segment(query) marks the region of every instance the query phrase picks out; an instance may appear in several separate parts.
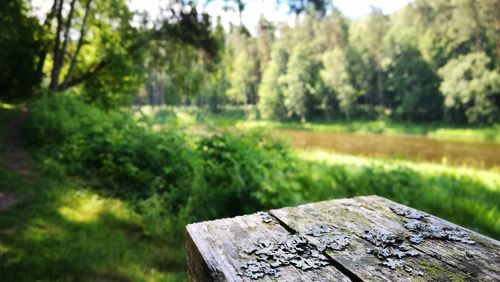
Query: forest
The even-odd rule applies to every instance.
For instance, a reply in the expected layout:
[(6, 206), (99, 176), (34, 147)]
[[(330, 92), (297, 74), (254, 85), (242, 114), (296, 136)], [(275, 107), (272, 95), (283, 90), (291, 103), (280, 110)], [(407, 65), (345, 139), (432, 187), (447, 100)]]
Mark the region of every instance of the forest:
[[(378, 195), (432, 214), (500, 240), (500, 0), (415, 0), (388, 14), (373, 5), (370, 12), (356, 19), (343, 14), (332, 0), (275, 0), (277, 6), (284, 6), (291, 21), (273, 21), (261, 15), (255, 28), (245, 25), (243, 14), (252, 0), (159, 1), (158, 14), (134, 10), (127, 0), (0, 0), (0, 207), (0, 281), (186, 281), (185, 224), (311, 202), (362, 195)], [(203, 9), (213, 2), (222, 2), (223, 10), (239, 15), (239, 21), (224, 25), (224, 13), (213, 15)]]

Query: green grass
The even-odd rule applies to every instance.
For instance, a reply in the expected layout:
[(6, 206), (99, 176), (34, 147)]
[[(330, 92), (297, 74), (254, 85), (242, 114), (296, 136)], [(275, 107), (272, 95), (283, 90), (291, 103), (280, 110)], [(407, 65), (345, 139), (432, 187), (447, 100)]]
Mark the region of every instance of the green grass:
[[(243, 111), (239, 108), (229, 108), (219, 114), (210, 114), (203, 110), (192, 107), (175, 107), (170, 110), (178, 116), (177, 123), (181, 125), (188, 125), (201, 124), (216, 128), (225, 127), (251, 128), (258, 127), (263, 127), (271, 129), (283, 129), (339, 132), (370, 133), (390, 136), (407, 135), (413, 135), (426, 137), (440, 140), (470, 142), (493, 142), (500, 143), (500, 124), (482, 127), (456, 126), (440, 123), (431, 123), (427, 124), (419, 123), (409, 123), (384, 120), (377, 121), (357, 120), (348, 121), (344, 120), (335, 120), (327, 121), (323, 119), (318, 119), (303, 123), (295, 121), (281, 122), (269, 121), (265, 120), (247, 119)], [(145, 109), (146, 114), (153, 115), (156, 112), (149, 108)], [(156, 120), (161, 123), (161, 120)]]
[[(186, 279), (184, 243), (182, 238), (145, 236), (145, 218), (130, 207), (131, 203), (103, 193), (105, 187), (93, 187), (82, 179), (67, 177), (56, 163), (42, 162), (35, 164), (34, 175), (28, 178), (19, 176), (7, 170), (3, 164), (3, 155), (0, 153), (0, 192), (14, 192), (22, 198), (21, 202), (7, 211), (0, 212), (0, 270), (2, 281), (181, 281)], [(291, 160), (293, 167), (287, 172), (286, 185), (289, 191), (281, 191), (275, 196), (290, 199), (286, 205), (291, 205), (322, 200), (376, 194), (430, 213), (500, 240), (500, 172), (496, 170), (484, 170), (405, 161), (347, 156), (320, 151), (304, 151), (296, 150)], [(175, 126), (198, 124), (203, 118), (194, 111), (190, 112), (183, 111), (184, 117)], [(0, 111), (0, 121), (3, 126), (18, 114), (16, 110), (1, 106)], [(0, 131), (0, 152), (4, 152), (3, 131), (3, 127)], [(172, 115), (167, 112), (161, 117), (165, 120), (172, 119)]]
[(340, 198), (375, 194), (427, 212), (494, 238), (500, 239), (500, 172), (496, 170), (484, 170), (462, 167), (451, 167), (443, 165), (426, 163), (418, 163), (407, 161), (369, 158), (341, 155), (318, 150), (312, 151), (297, 151), (298, 158), (303, 162), (302, 167), (303, 173), (298, 179), (302, 187), (309, 187), (303, 191), (303, 198), (307, 201), (317, 201), (332, 198)]
[[(0, 213), (0, 276), (2, 281), (164, 281), (181, 281), (186, 280), (184, 243), (182, 238), (158, 239), (144, 236), (142, 218), (128, 207), (127, 203), (114, 198), (101, 195), (86, 187), (84, 182), (54, 175), (41, 164), (35, 167), (34, 175), (28, 178), (20, 176), (4, 168), (3, 153), (0, 157), (0, 192), (14, 192), (22, 199), (20, 203), (9, 209)], [(0, 121), (3, 126), (18, 113), (3, 107), (0, 111)], [(4, 126), (1, 127), (0, 137), (3, 141)], [(5, 152), (4, 148), (0, 146), (0, 152)]]

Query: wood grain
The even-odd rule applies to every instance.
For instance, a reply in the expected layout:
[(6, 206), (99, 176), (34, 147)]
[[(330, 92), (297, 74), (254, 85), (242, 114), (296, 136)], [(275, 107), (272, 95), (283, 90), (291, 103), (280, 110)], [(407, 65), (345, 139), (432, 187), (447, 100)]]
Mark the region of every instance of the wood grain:
[[(377, 196), (367, 196), (348, 199), (333, 200), (273, 210), (268, 213), (274, 217), (270, 223), (265, 223), (260, 215), (256, 214), (191, 224), (186, 227), (188, 265), (188, 273), (190, 281), (254, 281), (242, 275), (242, 266), (251, 259), (251, 255), (242, 251), (255, 242), (262, 238), (277, 242), (283, 241), (293, 234), (304, 236), (313, 247), (321, 250), (323, 236), (309, 232), (312, 228), (324, 225), (330, 226), (333, 233), (349, 238), (349, 244), (335, 250), (327, 247), (323, 253), (330, 261), (330, 265), (305, 271), (291, 265), (280, 267), (280, 277), (265, 276), (258, 281), (444, 281), (500, 281), (500, 242), (427, 214), (419, 220), (434, 226), (444, 226), (464, 232), (475, 244), (441, 239), (427, 238), (419, 244), (411, 244), (407, 238), (415, 232), (403, 226), (410, 219), (396, 213), (390, 208), (400, 208), (414, 213), (418, 211)], [(387, 258), (367, 252), (375, 246), (365, 237), (367, 232), (378, 231), (393, 235), (400, 239), (398, 244), (408, 244), (418, 255), (394, 259), (399, 263), (393, 269), (383, 264)]]
[[(409, 267), (423, 271), (423, 276), (417, 276), (400, 268), (393, 270), (381, 265), (381, 261), (372, 254), (368, 254), (366, 250), (373, 246), (362, 237), (366, 230), (384, 230), (395, 234), (402, 239), (412, 234), (403, 226), (405, 219), (389, 210), (391, 206), (406, 207), (376, 196), (369, 196), (348, 199), (333, 200), (303, 205), (296, 207), (273, 210), (269, 212), (290, 228), (301, 234), (305, 232), (313, 226), (320, 224), (337, 225), (340, 231), (351, 238), (351, 245), (343, 251), (326, 250), (328, 255), (363, 280), (372, 281), (408, 281), (429, 280), (448, 281), (452, 280), (465, 281), (499, 281), (500, 258), (499, 254), (500, 246), (499, 242), (463, 228), (459, 227), (436, 217), (430, 216), (433, 221), (451, 225), (464, 231), (477, 243), (473, 245), (457, 242), (432, 239), (426, 239), (422, 244), (410, 245), (420, 252), (416, 257), (406, 257), (402, 259)], [(307, 236), (315, 244), (320, 244), (315, 237)]]
[[(263, 238), (278, 242), (284, 240), (292, 234), (277, 222), (265, 223), (258, 214), (250, 215), (199, 223), (191, 224), (186, 227), (187, 240), (188, 274), (190, 281), (254, 281), (246, 277), (237, 276), (237, 272), (242, 272), (241, 267), (248, 258), (243, 250), (254, 242)], [(258, 281), (350, 281), (348, 277), (343, 274), (332, 265), (328, 265), (321, 268), (304, 271), (291, 266), (282, 267), (280, 278), (266, 276)]]

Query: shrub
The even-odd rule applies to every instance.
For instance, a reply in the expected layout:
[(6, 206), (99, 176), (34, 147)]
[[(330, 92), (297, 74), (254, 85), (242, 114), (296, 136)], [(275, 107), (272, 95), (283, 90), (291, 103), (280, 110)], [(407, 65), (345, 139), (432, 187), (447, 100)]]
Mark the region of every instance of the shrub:
[(195, 187), (191, 196), (187, 212), (195, 220), (231, 216), (252, 212), (261, 209), (283, 205), (292, 201), (294, 193), (288, 184), (293, 167), (289, 165), (291, 161), (287, 148), (281, 143), (270, 139), (267, 135), (255, 132), (243, 134), (231, 134), (226, 132), (220, 135), (216, 135), (200, 140), (198, 150), (203, 162), (203, 185)]
[(55, 149), (64, 144), (71, 138), (78, 134), (80, 134), (93, 128), (100, 127), (107, 122), (107, 116), (96, 108), (78, 99), (61, 95), (62, 96), (52, 97), (44, 96), (36, 101), (32, 108), (32, 113), (24, 128), (24, 135), (28, 146), (43, 149)]
[(67, 172), (94, 180), (109, 193), (129, 200), (144, 216), (147, 234), (159, 234), (175, 229), (177, 233), (186, 222), (236, 215), (271, 207), (277, 207), (294, 201), (293, 185), (288, 185), (294, 169), (286, 146), (261, 133), (232, 133), (214, 134), (194, 142), (176, 128), (155, 132), (137, 123), (127, 114), (118, 112), (106, 113), (73, 97), (57, 96), (42, 98), (33, 105), (31, 117), (25, 130), (29, 145), (40, 153), (47, 163), (62, 163)]

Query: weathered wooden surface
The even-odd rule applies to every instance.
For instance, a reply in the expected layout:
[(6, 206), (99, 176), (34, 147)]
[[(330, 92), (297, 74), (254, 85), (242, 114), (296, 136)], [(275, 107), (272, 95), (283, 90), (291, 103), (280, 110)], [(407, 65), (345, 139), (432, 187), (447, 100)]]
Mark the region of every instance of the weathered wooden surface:
[[(258, 214), (187, 225), (188, 272), (191, 281), (246, 281), (255, 279), (289, 281), (430, 281), (500, 281), (500, 242), (432, 216), (376, 196), (367, 196), (314, 203), (295, 207), (272, 210), (268, 213), (273, 217), (263, 217)], [(292, 264), (278, 266), (280, 276), (265, 274), (262, 278), (258, 270), (249, 274), (257, 274), (253, 279), (244, 275), (248, 268), (248, 261), (255, 260), (259, 251), (244, 252), (262, 238), (275, 242), (282, 242), (291, 236), (300, 236), (306, 239), (310, 248), (321, 251), (326, 257), (327, 265), (318, 265), (314, 268), (303, 270), (304, 266), (296, 261)], [(265, 255), (260, 261), (267, 262)], [(272, 263), (272, 255), (268, 260)]]
[[(253, 281), (249, 277), (237, 275), (246, 271), (242, 267), (245, 263), (253, 259), (254, 255), (248, 255), (245, 250), (261, 239), (269, 240), (273, 242), (281, 242), (287, 239), (291, 234), (276, 221), (264, 223), (260, 215), (251, 215), (192, 224), (188, 225), (186, 234), (187, 240), (188, 274), (191, 281)], [(332, 265), (326, 265), (318, 269), (313, 269), (305, 271), (298, 269), (291, 265), (280, 267), (280, 274), (279, 279), (283, 281), (351, 281)], [(274, 275), (263, 276), (262, 281), (271, 281), (275, 279)]]

